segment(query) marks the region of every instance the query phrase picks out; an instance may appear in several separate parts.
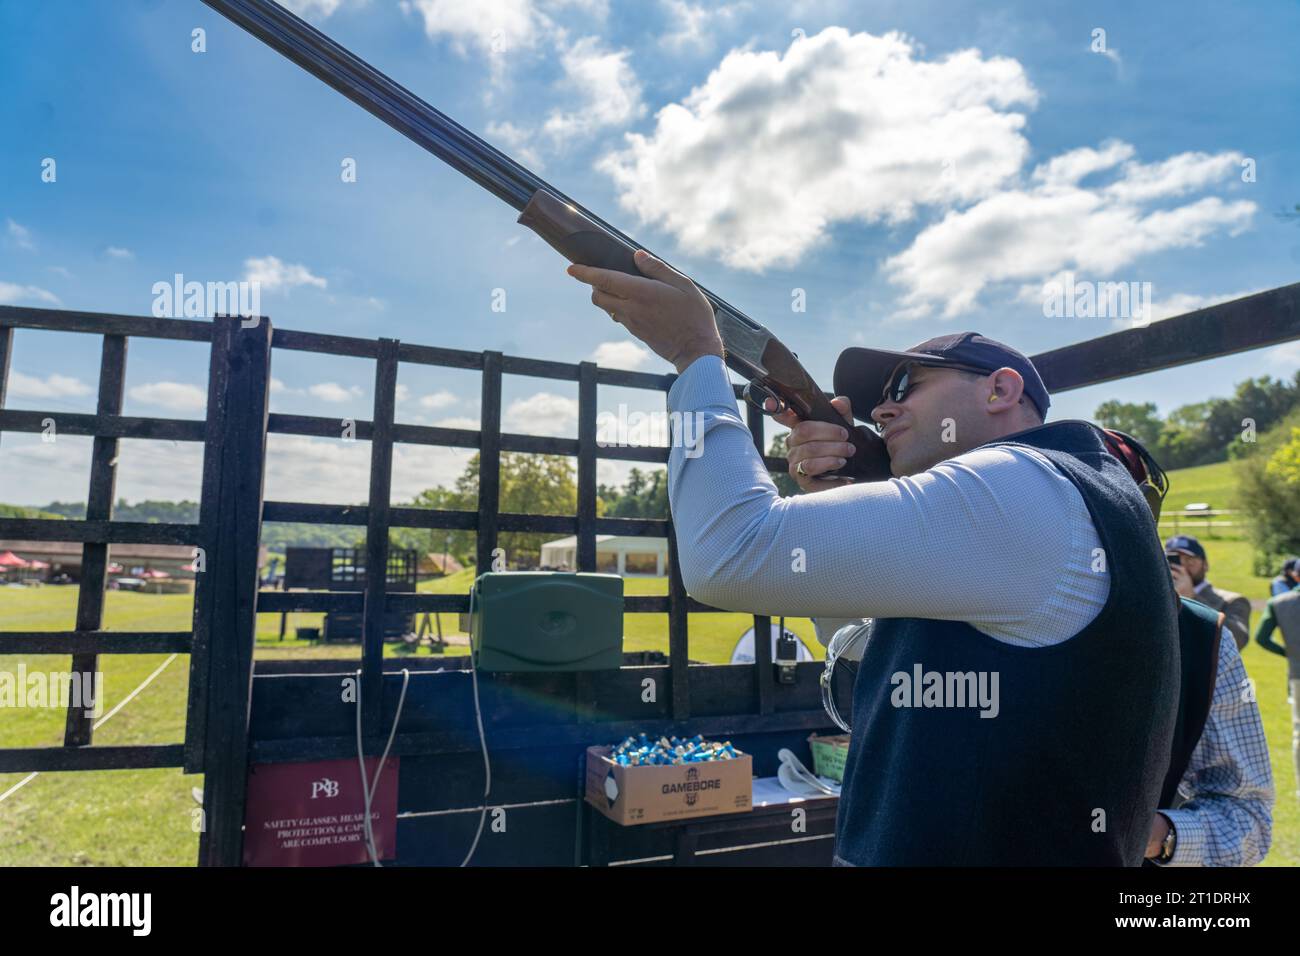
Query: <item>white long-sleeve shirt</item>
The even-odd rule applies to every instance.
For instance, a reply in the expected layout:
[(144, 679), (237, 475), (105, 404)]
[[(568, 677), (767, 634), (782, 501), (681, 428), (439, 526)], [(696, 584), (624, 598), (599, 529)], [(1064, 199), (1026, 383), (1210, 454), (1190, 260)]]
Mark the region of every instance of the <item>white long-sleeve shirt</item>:
[[(841, 627), (860, 626), (863, 618), (915, 616), (964, 621), (996, 639), (1025, 646), (1046, 646), (1068, 639), (1088, 624), (1104, 605), (1109, 589), (1109, 570), (1097, 561), (1102, 546), (1081, 495), (1064, 474), (1041, 455), (1021, 449), (986, 448), (960, 454), (918, 475), (781, 499), (739, 414), (723, 360), (707, 355), (691, 364), (668, 392), (669, 412), (701, 415), (700, 427), (687, 434), (692, 446), (675, 440), (669, 459), (669, 493), (684, 582), (691, 596), (720, 608), (763, 614), (812, 617), (823, 644)], [(1186, 803), (1165, 811), (1179, 833), (1172, 865), (1249, 865), (1264, 857), (1270, 842), (1273, 792), (1266, 742), (1235, 642), (1225, 627), (1212, 709), (1179, 789)]]
[(691, 596), (716, 607), (759, 614), (813, 617), (824, 642), (838, 625), (870, 617), (919, 617), (964, 621), (996, 639), (1023, 646), (1046, 646), (1069, 639), (1098, 615), (1109, 593), (1109, 572), (1097, 533), (1080, 493), (1061, 471), (1036, 452), (1000, 447), (967, 451), (916, 475), (781, 498), (739, 413), (724, 362), (715, 355), (693, 361), (672, 386), (668, 398), (669, 413), (700, 416), (698, 429), (676, 429), (669, 459), (669, 495), (684, 582)]

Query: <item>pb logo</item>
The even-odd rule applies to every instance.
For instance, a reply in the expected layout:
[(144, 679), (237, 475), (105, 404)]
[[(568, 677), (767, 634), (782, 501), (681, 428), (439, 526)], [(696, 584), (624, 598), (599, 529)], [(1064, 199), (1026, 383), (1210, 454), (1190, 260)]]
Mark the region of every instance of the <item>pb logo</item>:
[(698, 798), (698, 791), (696, 787), (689, 785), (698, 781), (699, 775), (698, 767), (690, 767), (687, 771), (686, 778), (687, 776), (688, 786), (685, 798), (687, 806), (694, 806)]
[(325, 778), (320, 780), (312, 782), (312, 786), (311, 799), (315, 799), (322, 794), (329, 799), (338, 796), (339, 792), (339, 782)]

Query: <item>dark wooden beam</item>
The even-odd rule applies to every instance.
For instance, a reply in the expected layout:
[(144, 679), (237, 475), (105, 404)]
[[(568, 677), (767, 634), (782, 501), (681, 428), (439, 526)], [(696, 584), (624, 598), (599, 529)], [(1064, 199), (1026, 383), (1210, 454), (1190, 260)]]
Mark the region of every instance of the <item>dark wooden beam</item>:
[(1045, 352), (1031, 357), (1049, 392), (1057, 393), (1300, 339), (1300, 282), (1257, 294)]
[(138, 337), (195, 341), (210, 341), (212, 333), (212, 323), (208, 320), (167, 318), (10, 306), (0, 306), (0, 326), (39, 329), (66, 332), (77, 332), (100, 335), (111, 334)]

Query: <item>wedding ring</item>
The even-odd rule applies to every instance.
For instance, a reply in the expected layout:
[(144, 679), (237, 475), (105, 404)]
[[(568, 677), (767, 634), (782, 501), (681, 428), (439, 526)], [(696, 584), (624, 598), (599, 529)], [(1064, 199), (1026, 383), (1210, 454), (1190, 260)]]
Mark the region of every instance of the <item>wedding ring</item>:
[(804, 462), (800, 461), (797, 465), (796, 470), (797, 474), (804, 477), (808, 477), (804, 469)]

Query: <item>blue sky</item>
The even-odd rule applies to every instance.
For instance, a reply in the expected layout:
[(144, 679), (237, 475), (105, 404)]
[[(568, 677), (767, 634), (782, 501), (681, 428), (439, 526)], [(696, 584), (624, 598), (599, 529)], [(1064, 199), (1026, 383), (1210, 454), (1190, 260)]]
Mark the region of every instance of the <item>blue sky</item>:
[[(1044, 317), (1041, 286), (1070, 272), (1076, 281), (1151, 283), (1156, 317), (1295, 281), (1300, 265), (1300, 227), (1273, 214), (1300, 201), (1300, 84), (1294, 66), (1300, 11), (1294, 3), (891, 3), (521, 0), (298, 0), (293, 6), (324, 31), (741, 307), (788, 341), (827, 388), (837, 353), (848, 344), (904, 347), (940, 333), (974, 328), (1033, 353), (1124, 328), (1131, 319)], [(514, 212), (195, 0), (55, 0), (0, 9), (0, 303), (149, 315), (156, 282), (262, 280), (261, 308), (277, 326), (669, 372), (591, 305), (558, 256), (515, 223)], [(1230, 389), (1248, 375), (1292, 376), (1300, 350), (1286, 345), (1059, 396), (1053, 417), (1086, 417), (1106, 398), (1157, 402), (1162, 411)], [(98, 343), (81, 336), (19, 332), (8, 406), (79, 412), (93, 409)], [(356, 502), (366, 496), (364, 443), (276, 439), (271, 446), (267, 497)], [(6, 434), (0, 442), (0, 502), (84, 499), (89, 441)], [(368, 418), (373, 374), (367, 362), (281, 353), (276, 356), (273, 410)], [(132, 342), (126, 413), (197, 418), (207, 370), (200, 346)], [(124, 442), (118, 487), (125, 498), (196, 496), (196, 451), (167, 443)], [(471, 426), (477, 415), (477, 376), (403, 367), (399, 420)], [(536, 434), (576, 435), (576, 388), (539, 380), (507, 380), (506, 427)], [(454, 478), (467, 457), (461, 452), (400, 448), (393, 498)], [(636, 393), (601, 389), (601, 410), (654, 407)], [(56, 160), (56, 181), (41, 181), (44, 158)], [(356, 182), (342, 181), (343, 159), (356, 160)], [(194, 29), (206, 30), (206, 52), (192, 51)], [(607, 465), (601, 480), (620, 481), (626, 469)], [(803, 289), (807, 311), (792, 311), (793, 290)], [(505, 312), (491, 309), (496, 289), (505, 290)]]

